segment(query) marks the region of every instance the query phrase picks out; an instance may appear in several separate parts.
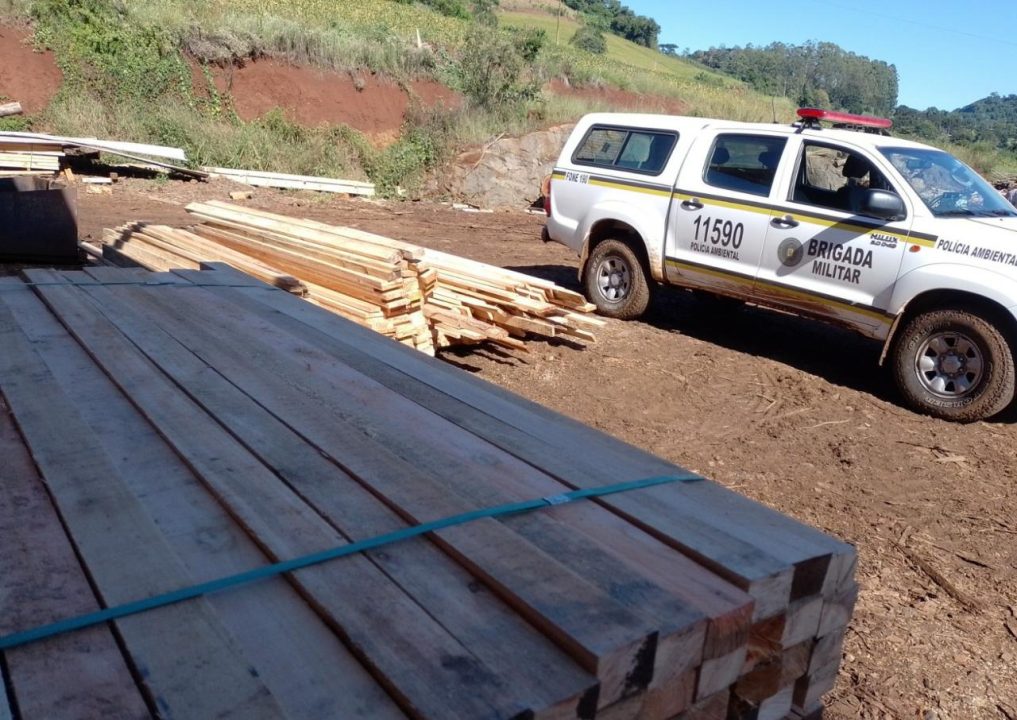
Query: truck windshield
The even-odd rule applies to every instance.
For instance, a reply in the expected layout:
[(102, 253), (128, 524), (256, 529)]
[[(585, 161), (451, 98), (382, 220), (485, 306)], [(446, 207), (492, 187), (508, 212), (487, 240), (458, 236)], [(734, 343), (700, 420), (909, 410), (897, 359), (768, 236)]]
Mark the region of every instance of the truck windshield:
[(884, 147), (879, 150), (894, 166), (919, 196), (932, 213), (938, 217), (988, 216), (997, 217), (1017, 217), (1017, 209), (1012, 205), (984, 179), (961, 161), (946, 152), (929, 149), (902, 147)]

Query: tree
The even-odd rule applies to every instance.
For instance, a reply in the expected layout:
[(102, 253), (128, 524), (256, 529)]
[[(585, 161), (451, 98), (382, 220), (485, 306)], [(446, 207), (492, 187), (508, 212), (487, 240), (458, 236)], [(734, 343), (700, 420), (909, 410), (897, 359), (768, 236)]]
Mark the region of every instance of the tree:
[(494, 108), (531, 98), (539, 92), (538, 86), (524, 75), (527, 65), (519, 36), (498, 32), (492, 32), (490, 28), (475, 23), (464, 44), (460, 63), (461, 89), (474, 105), (487, 108)]
[(475, 21), (485, 26), (494, 27), (498, 26), (498, 18), (495, 11), (499, 4), (499, 0), (472, 0), (472, 13)]
[(663, 43), (665, 44), (660, 44), (658, 48), (663, 54), (671, 56), (678, 56), (678, 45), (671, 43)]
[(711, 68), (741, 79), (760, 92), (785, 97), (801, 105), (816, 105), (860, 113), (889, 114), (896, 105), (898, 89), (897, 71), (893, 65), (854, 54), (828, 42), (808, 42), (798, 46), (773, 43), (765, 47), (715, 48), (694, 53), (691, 58)]
[(575, 33), (571, 39), (570, 44), (578, 48), (594, 54), (604, 54), (607, 48), (605, 39), (602, 32), (596, 27), (590, 24), (583, 24)]
[(586, 24), (595, 25), (603, 30), (622, 37), (649, 48), (656, 48), (660, 27), (652, 18), (635, 14), (631, 9), (616, 0), (564, 0), (565, 5), (582, 14)]

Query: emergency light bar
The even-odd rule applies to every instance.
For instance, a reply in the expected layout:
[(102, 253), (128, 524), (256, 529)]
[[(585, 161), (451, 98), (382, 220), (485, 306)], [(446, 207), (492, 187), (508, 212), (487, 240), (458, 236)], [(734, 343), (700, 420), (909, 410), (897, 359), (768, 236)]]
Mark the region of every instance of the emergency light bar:
[(892, 126), (892, 120), (884, 118), (811, 108), (801, 108), (797, 110), (798, 117), (808, 124), (817, 124), (821, 120), (833, 123), (879, 130), (889, 130)]

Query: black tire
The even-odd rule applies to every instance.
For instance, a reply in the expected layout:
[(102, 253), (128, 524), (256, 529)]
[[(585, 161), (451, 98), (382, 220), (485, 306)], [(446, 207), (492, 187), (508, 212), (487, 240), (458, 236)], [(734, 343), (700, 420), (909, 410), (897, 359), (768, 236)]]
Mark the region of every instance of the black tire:
[(609, 239), (601, 242), (592, 251), (584, 269), (584, 285), (587, 297), (597, 308), (599, 313), (608, 317), (623, 319), (636, 319), (644, 313), (651, 301), (651, 288), (647, 270), (634, 251), (626, 244), (618, 240)]
[(891, 367), (895, 382), (908, 405), (920, 412), (950, 421), (969, 422), (990, 417), (1004, 410), (1015, 397), (1015, 370), (1013, 352), (1002, 332), (991, 322), (975, 313), (959, 310), (937, 310), (920, 314), (911, 319), (901, 328), (891, 351)]

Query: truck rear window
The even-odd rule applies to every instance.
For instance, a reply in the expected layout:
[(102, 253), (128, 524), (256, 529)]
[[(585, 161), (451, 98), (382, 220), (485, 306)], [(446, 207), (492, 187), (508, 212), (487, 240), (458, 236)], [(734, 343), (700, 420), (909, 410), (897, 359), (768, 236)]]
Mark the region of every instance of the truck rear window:
[(720, 134), (717, 138), (704, 171), (704, 179), (707, 184), (725, 189), (762, 196), (769, 194), (786, 139), (781, 137), (740, 134)]
[(677, 133), (627, 128), (594, 126), (587, 133), (575, 152), (572, 159), (574, 164), (604, 167), (654, 175), (661, 173), (669, 158), (678, 138)]

